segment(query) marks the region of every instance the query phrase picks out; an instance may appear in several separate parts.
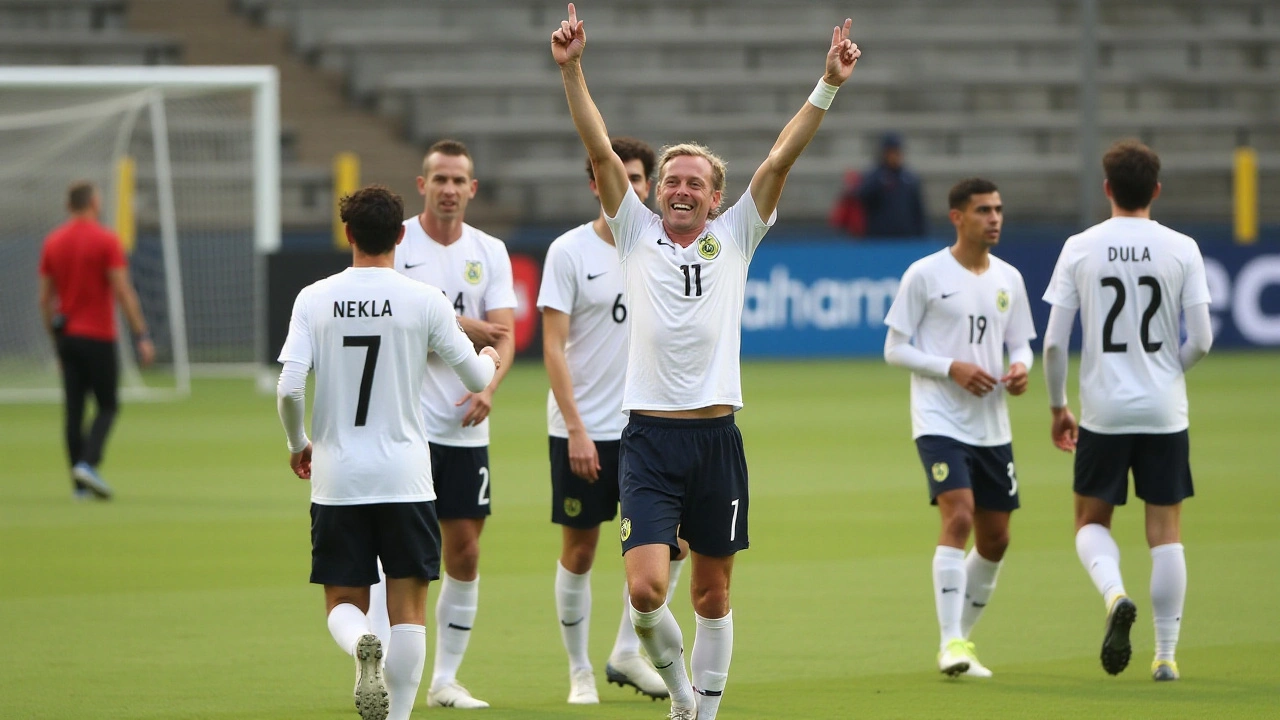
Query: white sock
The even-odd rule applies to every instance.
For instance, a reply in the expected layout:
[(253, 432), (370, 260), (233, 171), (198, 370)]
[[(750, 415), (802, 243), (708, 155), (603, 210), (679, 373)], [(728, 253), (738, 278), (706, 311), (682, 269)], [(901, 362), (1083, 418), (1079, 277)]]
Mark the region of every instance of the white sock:
[(680, 627), (666, 604), (656, 610), (646, 613), (629, 606), (631, 618), (641, 642), (655, 668), (669, 691), (673, 705), (692, 708), (696, 705), (694, 692), (683, 662), (683, 642)]
[(980, 618), (993, 592), (1002, 562), (994, 562), (982, 557), (974, 547), (966, 556), (966, 581), (965, 600), (961, 617), (961, 633), (966, 640), (970, 637), (973, 628)]
[(389, 711), (388, 720), (408, 720), (412, 711), (422, 676), (426, 654), (426, 629), (423, 625), (399, 624), (389, 629), (390, 640), (385, 653), (385, 676), (389, 697)]
[(468, 644), (478, 607), (478, 589), (479, 577), (472, 581), (466, 582), (454, 579), (445, 573), (436, 608), (437, 637), (431, 687), (437, 688), (455, 681)]
[(583, 574), (574, 574), (567, 569), (558, 561), (555, 582), (555, 598), (562, 639), (569, 657), (570, 671), (592, 668), (588, 653), (589, 624), (592, 604), (590, 580), (590, 571)]
[(1174, 661), (1186, 593), (1187, 577), (1184, 547), (1180, 542), (1151, 547), (1152, 571), (1150, 588), (1155, 629), (1156, 660)]
[(340, 603), (330, 611), (327, 621), (329, 630), (334, 640), (343, 651), (350, 655), (354, 654), (355, 645), (361, 636), (370, 633), (369, 623), (365, 614), (354, 605), (347, 603)]
[(389, 647), (391, 629), (386, 602), (386, 578), (379, 559), (378, 564), (379, 582), (370, 588), (369, 610), (367, 615), (371, 632), (377, 636), (381, 642), (384, 650)]
[(941, 634), (941, 647), (945, 648), (948, 643), (954, 640), (963, 638), (960, 622), (964, 603), (964, 594), (966, 586), (966, 576), (965, 555), (963, 550), (946, 546), (937, 546), (932, 563), (936, 610)]
[(610, 655), (610, 660), (638, 654), (640, 649), (640, 640), (636, 634), (631, 615), (629, 600), (629, 585), (624, 581), (623, 613), (613, 649)]
[(1126, 594), (1119, 568), (1120, 552), (1109, 530), (1104, 526), (1097, 524), (1088, 524), (1081, 528), (1076, 535), (1076, 545), (1078, 556), (1099, 591), (1103, 595), (1108, 610), (1115, 598)]
[(685, 560), (673, 560), (670, 562), (668, 592), (667, 590), (666, 602), (669, 606), (674, 596), (683, 567)]
[(715, 720), (726, 683), (732, 655), (733, 639), (732, 610), (725, 617), (717, 619), (711, 619), (696, 615), (696, 635), (691, 657), (692, 680), (697, 694), (698, 716), (699, 720)]

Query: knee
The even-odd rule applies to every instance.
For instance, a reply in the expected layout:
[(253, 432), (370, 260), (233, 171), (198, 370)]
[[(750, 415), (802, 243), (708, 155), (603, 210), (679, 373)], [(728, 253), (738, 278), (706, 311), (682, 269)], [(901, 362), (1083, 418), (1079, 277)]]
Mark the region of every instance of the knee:
[(596, 549), (594, 544), (576, 543), (566, 547), (562, 554), (561, 563), (569, 572), (580, 575), (587, 572), (592, 568)]
[(447, 550), (445, 559), (446, 569), (449, 575), (457, 580), (466, 581), (473, 580), (477, 574), (479, 554), (479, 542), (473, 540), (461, 543)]
[(631, 606), (641, 612), (652, 612), (662, 607), (666, 600), (666, 589), (655, 579), (643, 579), (629, 581), (629, 592)]
[(943, 531), (946, 536), (962, 543), (967, 540), (972, 530), (974, 521), (972, 508), (957, 508), (946, 516), (943, 522)]
[(696, 585), (691, 588), (693, 604), (696, 613), (705, 618), (721, 618), (728, 614), (730, 608), (728, 587), (722, 586), (704, 586)]
[(1008, 548), (1010, 540), (1009, 532), (1005, 530), (1001, 532), (987, 533), (978, 538), (976, 544), (979, 553), (984, 559), (995, 562), (1001, 561)]

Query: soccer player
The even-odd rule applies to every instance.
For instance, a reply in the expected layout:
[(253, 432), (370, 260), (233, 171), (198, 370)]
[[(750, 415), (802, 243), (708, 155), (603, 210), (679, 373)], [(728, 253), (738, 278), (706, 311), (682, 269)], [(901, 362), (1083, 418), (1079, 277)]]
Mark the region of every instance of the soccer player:
[[(430, 352), (472, 391), (481, 392), (491, 381), (501, 357), (487, 346), (478, 356), (439, 289), (407, 279), (393, 270), (395, 248), (404, 234), (401, 198), (382, 187), (372, 185), (342, 199), (340, 212), (353, 253), (353, 267), (306, 287), (295, 301), (288, 336), (278, 359), (284, 364), (278, 387), (278, 412), (287, 433), (291, 467), (298, 477), (311, 480), (312, 556), (311, 582), (324, 585), (329, 630), (340, 647), (356, 658), (355, 705), (364, 720), (409, 718), (425, 662), (425, 607), (429, 582), (439, 576), (440, 542), (426, 429), (419, 401)], [(387, 575), (387, 607), (392, 625), (382, 668), (384, 649), (367, 619), (370, 586), (377, 582), (379, 557)], [(313, 415), (314, 449), (303, 427), (306, 377), (311, 368), (317, 373)]]
[[(1103, 157), (1104, 189), (1111, 203), (1112, 218), (1066, 240), (1043, 299), (1053, 305), (1045, 334), (1044, 359), (1052, 415), (1051, 436), (1058, 449), (1075, 453), (1074, 472), (1076, 547), (1080, 559), (1106, 603), (1106, 620), (1100, 660), (1107, 673), (1119, 674), (1132, 656), (1129, 635), (1138, 610), (1126, 592), (1119, 569), (1120, 551), (1109, 530), (1115, 506), (1127, 502), (1128, 476), (1132, 470), (1135, 495), (1145, 503), (1146, 535), (1152, 558), (1150, 590), (1155, 630), (1154, 680), (1171, 681), (1179, 678), (1175, 655), (1186, 590), (1186, 563), (1180, 536), (1181, 503), (1194, 494), (1189, 459), (1188, 412), (1185, 373), (1209, 352), (1213, 335), (1209, 311), (1210, 297), (1203, 260), (1195, 240), (1151, 220), (1151, 205), (1160, 193), (1160, 159), (1151, 149), (1133, 140), (1114, 144)], [(1082, 346), (1080, 391), (1081, 417), (1078, 425), (1067, 403), (1068, 345), (1077, 308), (1081, 314)], [(1180, 317), (1185, 320), (1186, 340), (1180, 344)]]
[[(956, 230), (955, 244), (910, 265), (884, 322), (889, 326), (883, 355), (888, 363), (911, 370), (912, 429), (932, 503), (940, 509), (941, 529), (932, 564), (934, 596), (941, 637), (938, 662), (941, 673), (989, 678), (993, 674), (977, 660), (970, 634), (990, 599), (1009, 540), (1010, 518), (1019, 501), (1006, 396), (1025, 393), (1034, 356), (1029, 343), (1035, 336), (1025, 284), (1018, 270), (990, 253), (1000, 240), (1004, 208), (995, 183), (976, 177), (958, 182), (949, 192), (949, 217)], [(974, 545), (966, 557), (964, 550), (972, 533)], [(1010, 362), (1005, 370), (1004, 353), (1007, 347)]]
[[(562, 526), (562, 549), (556, 572), (555, 595), (562, 636), (570, 660), (570, 704), (599, 703), (592, 667), (587, 653), (591, 605), (590, 573), (598, 544), (601, 523), (616, 518), (619, 496), (618, 473), (619, 442), (626, 419), (621, 410), (628, 345), (628, 311), (624, 296), (624, 286), (613, 235), (602, 212), (594, 221), (582, 225), (557, 238), (548, 248), (538, 301), (542, 313), (544, 358), (551, 388), (548, 399), (548, 424), (552, 490), (552, 521)], [(639, 654), (640, 643), (631, 621), (624, 588), (624, 613), (606, 668), (606, 679), (621, 686), (629, 685), (655, 699), (669, 696), (662, 679)], [(642, 202), (648, 197), (656, 158), (652, 147), (634, 138), (614, 138), (612, 148), (624, 164), (629, 182)], [(668, 601), (674, 589), (688, 548), (682, 541), (681, 554), (671, 562)], [(591, 161), (586, 162), (589, 189), (599, 197)]]
[[(570, 3), (567, 18), (552, 35), (551, 51), (560, 69), (573, 121), (595, 169), (596, 184), (621, 264), (631, 329), (622, 410), (631, 413), (620, 443), (621, 538), (630, 596), (631, 616), (642, 644), (671, 694), (671, 719), (716, 718), (733, 652), (729, 588), (734, 554), (748, 546), (748, 492), (745, 456), (733, 415), (742, 405), (740, 375), (740, 321), (749, 259), (771, 225), (787, 174), (817, 131), (837, 89), (851, 75), (860, 52), (848, 38), (850, 21), (834, 29), (823, 76), (806, 102), (784, 129), (738, 202), (720, 213), (725, 181), (724, 162), (704, 146), (688, 143), (665, 148), (658, 161), (658, 215), (646, 208), (629, 182), (626, 166), (612, 148), (605, 124), (588, 91), (581, 64), (587, 34)], [(684, 666), (682, 633), (666, 602), (671, 552), (677, 548), (677, 534), (688, 541), (691, 551), (691, 595), (698, 620), (692, 653), (692, 685)]]
[(428, 374), (421, 393), (437, 494), (437, 506), (443, 538), (445, 572), (436, 608), (438, 631), (428, 705), (432, 707), (483, 708), (489, 704), (473, 697), (456, 679), (477, 613), (479, 541), (490, 506), (489, 432), (488, 423), (494, 392), (514, 359), (515, 292), (510, 260), (504, 242), (465, 223), (465, 212), (478, 187), (468, 149), (459, 141), (442, 140), (428, 148), (417, 184), (424, 201), (424, 212), (404, 221), (405, 239), (396, 257), (396, 268), (405, 275), (442, 290), (469, 336), (479, 345), (493, 345), (503, 360), (494, 381), (480, 392), (470, 391), (449, 372), (442, 358), (432, 357), (428, 362)]
[[(68, 192), (69, 220), (50, 233), (44, 241), (39, 267), (39, 305), (45, 327), (54, 340), (64, 387), (64, 436), (70, 465), (74, 499), (109, 499), (113, 491), (98, 472), (108, 436), (118, 412), (118, 366), (116, 345), (115, 302), (119, 303), (134, 335), (139, 363), (145, 367), (154, 360), (154, 349), (119, 239), (99, 223), (101, 197), (94, 184), (82, 181), (72, 184)], [(92, 392), (97, 409), (87, 437), (84, 431), (85, 401)]]

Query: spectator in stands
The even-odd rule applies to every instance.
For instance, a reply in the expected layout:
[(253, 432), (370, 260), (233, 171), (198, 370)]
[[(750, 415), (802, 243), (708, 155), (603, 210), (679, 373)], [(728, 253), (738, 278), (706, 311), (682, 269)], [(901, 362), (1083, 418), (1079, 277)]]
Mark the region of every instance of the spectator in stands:
[(904, 166), (903, 142), (899, 133), (889, 132), (882, 136), (880, 144), (880, 158), (877, 166), (865, 175), (857, 193), (865, 214), (865, 232), (868, 237), (922, 237), (925, 233), (925, 220), (920, 179)]
[(849, 170), (845, 172), (843, 189), (829, 213), (828, 222), (831, 227), (842, 231), (853, 237), (864, 237), (866, 233), (866, 213), (859, 195), (862, 182), (862, 174), (855, 170)]
[[(44, 242), (39, 268), (39, 304), (45, 326), (53, 337), (59, 359), (64, 389), (65, 415), (65, 437), (76, 499), (109, 499), (112, 491), (96, 470), (104, 453), (106, 440), (118, 411), (118, 370), (116, 346), (115, 303), (120, 302), (137, 343), (137, 358), (142, 365), (149, 365), (155, 356), (137, 295), (130, 280), (126, 260), (118, 237), (97, 222), (102, 200), (94, 184), (82, 180), (71, 185), (68, 194), (69, 220), (51, 232)], [(86, 397), (92, 392), (98, 409), (86, 438), (83, 426)]]

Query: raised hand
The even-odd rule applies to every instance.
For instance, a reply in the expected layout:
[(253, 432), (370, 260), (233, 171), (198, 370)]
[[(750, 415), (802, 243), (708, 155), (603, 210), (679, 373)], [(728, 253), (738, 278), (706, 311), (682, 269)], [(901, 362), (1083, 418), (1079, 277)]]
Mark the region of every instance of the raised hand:
[(847, 18), (841, 27), (834, 28), (831, 46), (826, 59), (826, 67), (823, 80), (829, 84), (839, 86), (849, 78), (861, 54), (860, 50), (856, 44), (849, 40), (849, 36), (852, 20)]
[(585, 48), (586, 40), (585, 31), (583, 22), (577, 19), (576, 10), (573, 3), (568, 3), (568, 20), (561, 22), (560, 28), (553, 33), (551, 40), (551, 46), (553, 57), (559, 66), (579, 60)]

